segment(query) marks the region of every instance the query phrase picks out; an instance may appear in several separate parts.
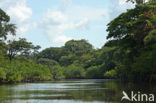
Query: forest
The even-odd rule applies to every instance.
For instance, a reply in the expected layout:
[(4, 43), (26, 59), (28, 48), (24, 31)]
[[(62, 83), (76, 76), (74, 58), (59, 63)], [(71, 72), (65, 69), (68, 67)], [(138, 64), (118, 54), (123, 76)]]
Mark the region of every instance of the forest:
[(33, 45), (30, 41), (29, 43), (25, 38), (20, 38), (17, 40), (9, 40), (8, 35), (16, 36), (16, 25), (10, 23), (10, 16), (6, 14), (7, 13), (0, 8), (0, 82), (3, 83), (29, 82), (40, 81), (52, 80), (69, 79), (94, 79), (105, 79), (103, 78), (112, 79), (118, 79), (124, 81), (137, 82), (141, 81), (150, 82), (156, 81), (156, 0), (150, 0), (145, 3), (144, 0), (137, 0), (135, 1), (131, 0), (127, 0), (134, 3), (135, 3), (135, 8), (128, 10), (112, 20), (107, 26), (107, 30), (108, 34), (107, 37), (107, 41), (101, 49), (96, 49), (86, 40), (71, 40), (66, 42), (64, 46), (60, 47), (50, 47), (40, 51), (41, 46), (37, 45)]

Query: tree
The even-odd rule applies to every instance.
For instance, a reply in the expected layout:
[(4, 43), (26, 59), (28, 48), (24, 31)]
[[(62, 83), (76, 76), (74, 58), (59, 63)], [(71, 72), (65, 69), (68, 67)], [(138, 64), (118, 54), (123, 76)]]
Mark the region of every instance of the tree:
[(112, 69), (106, 72), (105, 75), (106, 76), (114, 74), (121, 78), (125, 80), (130, 80), (135, 81), (133, 80), (140, 81), (151, 81), (154, 77), (155, 79), (155, 74), (156, 70), (153, 68), (156, 68), (155, 65), (155, 59), (156, 43), (156, 37), (155, 33), (156, 27), (156, 5), (150, 2), (153, 0), (150, 0), (149, 2), (137, 5), (134, 9), (127, 10), (127, 12), (123, 13), (109, 23), (107, 28), (108, 34), (107, 39), (111, 39), (104, 46), (115, 47), (114, 52), (109, 52), (104, 53), (103, 57), (105, 57), (107, 62), (107, 64), (105, 61), (105, 65), (114, 62), (115, 64)]
[(4, 69), (0, 67), (0, 82), (1, 82), (6, 79), (6, 74), (5, 69)]
[(134, 4), (135, 2), (137, 6), (140, 5), (140, 6), (146, 4), (156, 4), (156, 0), (147, 0), (149, 1), (143, 0), (127, 0), (127, 2), (132, 2)]
[(72, 64), (73, 65), (70, 65), (66, 67), (64, 67), (64, 72), (66, 79), (73, 79), (73, 78), (77, 79), (81, 79), (85, 77), (85, 72), (84, 68), (80, 67), (81, 66), (76, 66)]
[(49, 47), (51, 48), (47, 48), (40, 52), (37, 57), (38, 59), (41, 58), (46, 58), (52, 60), (54, 60), (58, 62), (61, 57), (62, 56), (66, 54), (62, 53), (63, 51), (63, 47), (60, 48), (56, 47)]
[(136, 3), (137, 5), (141, 5), (145, 3), (145, 0), (127, 0), (128, 3), (129, 1), (133, 3)]
[(77, 60), (77, 59), (76, 55), (72, 54), (70, 54), (66, 56), (62, 56), (59, 61), (61, 65), (66, 66), (70, 65), (71, 64), (76, 60)]
[(65, 77), (63, 73), (63, 67), (59, 66), (60, 65), (56, 65), (52, 67), (50, 67), (50, 70), (52, 74), (54, 79), (59, 80), (60, 79), (64, 79)]
[(7, 39), (7, 35), (9, 34), (16, 35), (16, 30), (15, 32), (16, 26), (14, 24), (10, 24), (9, 21), (10, 21), (10, 17), (1, 9), (0, 10), (0, 38), (6, 40)]
[(1, 41), (0, 42), (0, 55), (2, 55), (6, 56), (7, 52), (7, 46), (5, 42)]
[(84, 54), (86, 55), (83, 55), (80, 57), (75, 61), (74, 62), (75, 65), (80, 66), (81, 66), (86, 69), (95, 64), (96, 59), (93, 55), (89, 54)]
[(108, 26), (107, 30), (109, 33), (107, 37), (108, 39), (113, 37), (113, 38), (118, 39), (125, 38), (123, 37), (130, 36), (138, 36), (136, 35), (141, 33), (143, 34), (139, 36), (146, 36), (148, 32), (154, 28), (153, 24), (155, 24), (155, 10), (156, 6), (144, 5), (146, 6), (138, 6), (134, 9), (129, 10), (125, 13), (123, 13), (109, 23)]
[(21, 38), (17, 41), (16, 40), (12, 41), (8, 41), (8, 56), (10, 61), (18, 54), (25, 56), (29, 56), (32, 52), (32, 50), (40, 49), (39, 48), (39, 46), (36, 46), (35, 48), (34, 44), (33, 46), (31, 42), (27, 42), (25, 38)]
[(93, 50), (93, 46), (85, 40), (81, 39), (83, 40), (71, 40), (65, 43), (65, 48), (64, 46), (65, 50), (69, 53), (72, 53), (78, 56), (83, 56), (81, 55), (86, 54), (92, 51)]
[(156, 30), (154, 30), (150, 32), (149, 35), (147, 35), (144, 39), (144, 43), (145, 45), (152, 44), (156, 43)]
[(58, 62), (54, 61), (56, 60), (52, 60), (45, 58), (41, 58), (37, 60), (37, 64), (38, 63), (45, 65), (46, 65), (50, 66), (48, 67), (58, 65)]

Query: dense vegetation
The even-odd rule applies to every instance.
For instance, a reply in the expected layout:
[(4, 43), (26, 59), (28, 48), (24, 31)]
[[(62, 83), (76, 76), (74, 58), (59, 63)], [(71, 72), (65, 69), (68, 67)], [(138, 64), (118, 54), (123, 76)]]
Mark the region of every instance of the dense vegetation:
[(53, 47), (47, 48), (39, 52), (40, 46), (35, 46), (24, 38), (19, 38), (19, 40), (15, 40), (11, 41), (7, 39), (7, 35), (16, 35), (16, 26), (9, 23), (10, 18), (4, 11), (0, 9), (0, 82), (27, 82), (43, 80), (62, 79), (66, 78), (67, 79), (92, 78), (115, 78), (123, 80), (134, 81), (145, 81), (150, 82), (156, 80), (156, 4), (155, 0), (150, 0), (146, 3), (142, 2), (145, 0), (127, 0), (129, 1), (136, 2), (136, 5), (134, 9), (127, 10), (127, 12), (121, 14), (116, 18), (109, 23), (107, 28), (108, 34), (107, 38), (108, 42), (100, 49), (94, 49), (92, 45), (85, 40), (71, 40), (65, 43), (65, 45), (61, 47)]

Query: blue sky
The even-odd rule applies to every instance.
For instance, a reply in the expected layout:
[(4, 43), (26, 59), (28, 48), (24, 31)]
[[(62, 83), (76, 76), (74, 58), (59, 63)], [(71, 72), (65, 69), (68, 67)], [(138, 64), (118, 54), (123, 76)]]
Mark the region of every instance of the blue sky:
[(28, 39), (28, 41), (32, 42), (36, 45), (41, 45), (42, 49), (53, 46), (63, 46), (66, 41), (73, 39), (79, 40), (81, 39), (85, 39), (89, 41), (95, 48), (99, 48), (104, 45), (106, 41), (106, 37), (108, 33), (106, 31), (107, 25), (112, 19), (116, 17), (121, 13), (126, 11), (126, 9), (132, 8), (135, 6), (130, 3), (125, 3), (126, 0), (0, 0), (0, 8), (1, 8), (7, 12), (11, 17), (11, 23), (12, 23), (16, 24), (17, 28), (17, 38), (9, 36), (8, 38), (12, 39), (16, 39), (20, 37), (24, 37)]

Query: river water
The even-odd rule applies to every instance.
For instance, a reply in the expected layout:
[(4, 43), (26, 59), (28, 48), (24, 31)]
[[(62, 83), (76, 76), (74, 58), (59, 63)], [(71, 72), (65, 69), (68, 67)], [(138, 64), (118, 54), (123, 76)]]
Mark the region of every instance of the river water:
[[(98, 79), (87, 79), (83, 80), (70, 80), (54, 81), (50, 82), (32, 83), (28, 83), (10, 84), (0, 85), (0, 103), (120, 103), (123, 95), (122, 92), (124, 91), (128, 93), (132, 91), (144, 93), (156, 93), (156, 86), (147, 84), (139, 84), (125, 83), (125, 84), (115, 80)], [(124, 102), (127, 103), (129, 102)]]

